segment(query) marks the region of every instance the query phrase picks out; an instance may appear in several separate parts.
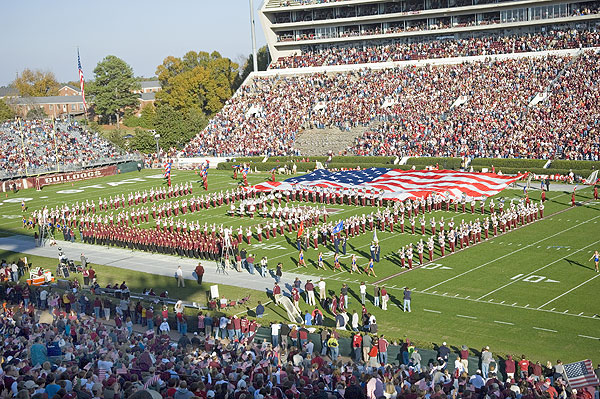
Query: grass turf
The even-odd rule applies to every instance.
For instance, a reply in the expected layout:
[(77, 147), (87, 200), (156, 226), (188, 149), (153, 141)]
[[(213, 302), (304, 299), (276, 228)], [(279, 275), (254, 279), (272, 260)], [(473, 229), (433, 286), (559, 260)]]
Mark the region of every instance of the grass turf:
[[(328, 270), (316, 270), (317, 250), (311, 249), (305, 252), (309, 269), (296, 270), (295, 233), (288, 233), (259, 245), (254, 239), (249, 248), (257, 257), (268, 256), (271, 268), (279, 261), (283, 262), (284, 270), (293, 271), (302, 279), (303, 273), (326, 278), (328, 291), (338, 294), (343, 282), (350, 286), (350, 310), (360, 310), (358, 287), (360, 280), (370, 284), (383, 279), (391, 297), (389, 310), (385, 312), (368, 302), (367, 309), (376, 315), (380, 331), (393, 338), (409, 338), (426, 347), (444, 340), (457, 347), (465, 344), (476, 350), (488, 344), (497, 353), (525, 354), (535, 360), (553, 360), (557, 358), (567, 361), (589, 358), (600, 362), (599, 305), (593, 298), (600, 284), (589, 257), (600, 245), (599, 204), (591, 201), (591, 189), (578, 190), (577, 198), (583, 205), (570, 209), (570, 192), (550, 192), (545, 211), (545, 219), (446, 257), (416, 270), (403, 272), (395, 255), (400, 246), (417, 242), (421, 237), (408, 234), (378, 232), (382, 250), (380, 263), (376, 265), (377, 278), (332, 271), (333, 248), (322, 249)], [(145, 171), (65, 185), (50, 186), (39, 192), (24, 190), (16, 194), (9, 193), (1, 205), (0, 235), (33, 233), (21, 228), (20, 198), (32, 198), (26, 202), (30, 211), (42, 207), (109, 196), (162, 185), (159, 171)], [(175, 291), (174, 278), (144, 274), (132, 279), (130, 271), (98, 265), (98, 271), (110, 281), (126, 280), (133, 290), (153, 285), (155, 289), (166, 289), (188, 300), (205, 298), (203, 291), (187, 285), (185, 291)], [(236, 226), (261, 224), (262, 219), (234, 218), (225, 215), (227, 208), (223, 206), (186, 215), (187, 220)], [(360, 265), (366, 265), (372, 233), (367, 233), (348, 240), (348, 256), (341, 262), (349, 266), (349, 255), (356, 252)], [(237, 184), (228, 172), (210, 171), (209, 178), (209, 192), (234, 188)], [(332, 221), (355, 214), (368, 213), (373, 209), (343, 205), (328, 205), (340, 211), (330, 216)], [(402, 289), (405, 285), (413, 289), (412, 314), (401, 312)], [(450, 212), (435, 212), (435, 219), (454, 217), (457, 224), (462, 219), (468, 220), (481, 216)], [(197, 181), (198, 177), (191, 172), (176, 171), (172, 182)], [(283, 310), (268, 305), (266, 321), (285, 318)], [(221, 291), (232, 298), (241, 297), (239, 288), (222, 286)], [(506, 190), (498, 196), (518, 199), (523, 195), (522, 190)], [(270, 174), (249, 175), (250, 185), (264, 181)], [(264, 293), (256, 291), (252, 302), (266, 298)], [(539, 200), (540, 191), (531, 191), (532, 200)], [(194, 196), (204, 191), (195, 183)], [(332, 314), (327, 314), (327, 324), (332, 325)], [(371, 300), (373, 289), (371, 285), (367, 291)], [(146, 227), (154, 227), (152, 220)]]

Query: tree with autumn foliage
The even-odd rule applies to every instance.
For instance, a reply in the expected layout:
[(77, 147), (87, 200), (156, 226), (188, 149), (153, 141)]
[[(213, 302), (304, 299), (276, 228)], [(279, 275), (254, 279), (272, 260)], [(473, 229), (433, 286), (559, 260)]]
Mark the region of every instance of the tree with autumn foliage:
[(12, 85), (18, 90), (20, 97), (38, 97), (58, 95), (59, 84), (52, 72), (48, 72), (37, 70), (25, 69), (22, 73), (18, 74)]

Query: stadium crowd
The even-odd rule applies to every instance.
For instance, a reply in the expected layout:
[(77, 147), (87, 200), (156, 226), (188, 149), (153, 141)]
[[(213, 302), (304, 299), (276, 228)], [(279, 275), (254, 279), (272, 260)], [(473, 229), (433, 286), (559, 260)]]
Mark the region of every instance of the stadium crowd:
[[(600, 59), (598, 53), (588, 52), (570, 62), (568, 58), (525, 59), (468, 66), (466, 70), (449, 70), (452, 77), (464, 71), (465, 82), (458, 87), (446, 89), (422, 79), (391, 107), (389, 113), (392, 117), (356, 140), (353, 153), (363, 155), (448, 156), (536, 158), (541, 159), (563, 158), (581, 160), (598, 160), (600, 143), (594, 133), (597, 129), (600, 113), (597, 102), (592, 100), (598, 93), (598, 70), (596, 66)], [(527, 105), (539, 93), (547, 93), (547, 99), (535, 105)], [(451, 108), (449, 102), (464, 94), (466, 103)], [(428, 102), (437, 95), (447, 102), (438, 101)]]
[(600, 45), (600, 32), (593, 30), (564, 30), (556, 29), (534, 34), (503, 36), (498, 35), (460, 39), (421, 41), (410, 43), (395, 43), (361, 48), (351, 47), (340, 47), (304, 52), (300, 55), (285, 57), (281, 57), (270, 65), (272, 69), (313, 67), (333, 65), (355, 64), (428, 59), (503, 54), (577, 48), (594, 47)]
[[(4, 340), (0, 353), (1, 369), (0, 398), (47, 398), (51, 399), (96, 398), (115, 399), (140, 398), (335, 399), (404, 399), (433, 398), (594, 399), (589, 389), (570, 390), (566, 384), (564, 366), (560, 360), (554, 365), (530, 361), (523, 356), (514, 359), (494, 357), (489, 347), (483, 348), (480, 355), (481, 370), (469, 369), (469, 350), (464, 344), (456, 354), (444, 342), (436, 348), (437, 354), (426, 361), (408, 337), (404, 342), (390, 341), (377, 332), (375, 319), (363, 310), (363, 316), (368, 322), (359, 324), (356, 312), (352, 315), (351, 352), (341, 354), (339, 329), (319, 328), (317, 341), (308, 339), (308, 325), (290, 326), (284, 322), (269, 325), (271, 341), (256, 339), (257, 320), (200, 311), (196, 316), (186, 315), (180, 300), (173, 307), (141, 304), (124, 295), (116, 301), (74, 288), (63, 292), (52, 288), (13, 284), (1, 286), (0, 297), (3, 303), (0, 327)], [(388, 362), (389, 345), (400, 345), (399, 357)], [(195, 332), (189, 335), (187, 325), (193, 321)]]
[(73, 167), (84, 167), (104, 161), (108, 162), (122, 154), (120, 151), (97, 133), (93, 133), (81, 128), (77, 124), (57, 121), (55, 125), (51, 123), (38, 120), (28, 120), (23, 122), (21, 127), (17, 121), (9, 121), (0, 125), (0, 167), (6, 176), (15, 175), (24, 175), (26, 171), (30, 174), (41, 173), (53, 170), (59, 165), (62, 170)]
[[(375, 155), (446, 156), (598, 159), (598, 135), (594, 134), (598, 121), (598, 103), (593, 101), (598, 91), (598, 53), (588, 52), (573, 59), (569, 57), (532, 57), (437, 66), (409, 67), (379, 70), (364, 69), (347, 73), (260, 77), (240, 89), (237, 96), (229, 100), (221, 112), (183, 150), (184, 155), (278, 155), (294, 153), (294, 139), (303, 129), (336, 128), (343, 130), (372, 126), (355, 144), (350, 151), (358, 155)], [(546, 99), (538, 104), (530, 103), (539, 93)], [(452, 106), (461, 97), (466, 101)]]

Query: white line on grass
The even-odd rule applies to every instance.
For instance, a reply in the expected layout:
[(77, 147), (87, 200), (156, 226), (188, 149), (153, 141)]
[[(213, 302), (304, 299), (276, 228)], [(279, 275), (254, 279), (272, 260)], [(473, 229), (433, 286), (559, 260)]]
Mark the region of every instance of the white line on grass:
[(455, 316), (469, 319), (477, 319), (476, 317), (464, 315), (458, 314)]
[(534, 326), (533, 329), (549, 332), (557, 333), (557, 331), (555, 330), (543, 328), (537, 327)]
[(539, 309), (551, 303), (565, 295), (586, 284), (591, 281), (600, 276), (600, 274), (596, 274), (595, 276), (587, 280), (573, 288), (554, 298), (540, 306), (537, 308)]
[(433, 288), (446, 283), (455, 279), (471, 272), (479, 269), (497, 261), (517, 253), (528, 248), (538, 244), (543, 241), (547, 240), (556, 236), (564, 233), (600, 217), (600, 215), (593, 218), (588, 221), (585, 221), (566, 229), (532, 243), (499, 257), (457, 275), (443, 281), (425, 289), (422, 291), (427, 291)]
[(570, 254), (564, 256), (552, 262), (533, 271), (516, 279), (512, 280), (504, 285), (485, 294), (478, 298), (480, 300), (514, 283), (519, 282), (535, 273), (563, 260), (567, 257), (597, 244), (600, 240), (593, 243), (574, 252)]
[(495, 323), (503, 324), (508, 325), (514, 325), (514, 323), (501, 321), (494, 320)]
[(583, 335), (578, 334), (579, 337), (587, 338), (589, 339), (600, 340), (600, 338), (591, 336)]
[[(559, 315), (570, 316), (600, 321), (600, 318), (592, 316), (584, 315), (579, 316), (578, 314), (561, 312), (557, 311), (544, 309), (540, 309), (533, 307), (529, 307), (529, 304), (525, 305), (526, 306), (519, 305), (515, 302), (513, 305), (505, 303), (503, 304), (496, 302), (480, 301), (472, 298), (464, 297), (452, 297), (444, 296), (440, 293), (420, 291), (413, 289), (412, 292), (416, 294), (422, 294), (429, 295), (446, 298), (473, 302), (503, 306), (527, 310), (550, 313)], [(403, 288), (396, 288), (396, 290), (403, 290)]]
[(434, 313), (441, 314), (441, 312), (439, 311), (427, 309), (423, 309), (423, 311)]

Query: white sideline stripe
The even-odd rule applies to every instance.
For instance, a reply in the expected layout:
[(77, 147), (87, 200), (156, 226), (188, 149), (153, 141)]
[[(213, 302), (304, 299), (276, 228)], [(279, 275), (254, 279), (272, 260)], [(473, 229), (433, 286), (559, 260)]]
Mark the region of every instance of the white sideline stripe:
[(578, 334), (579, 337), (587, 338), (596, 340), (600, 340), (600, 338), (596, 337), (589, 336), (585, 335), (582, 335)]
[(441, 312), (439, 311), (427, 309), (423, 309), (423, 311), (434, 313), (441, 314)]
[(533, 243), (506, 254), (483, 264), (452, 277), (434, 285), (425, 289), (424, 291), (430, 290), (430, 289), (446, 283), (464, 275), (488, 265), (504, 258), (515, 254), (530, 247), (538, 244), (543, 241), (547, 240), (561, 234), (580, 226), (581, 225), (590, 222), (595, 219), (600, 218), (600, 215), (586, 221), (582, 222), (571, 227), (539, 240)]
[(533, 329), (544, 331), (556, 333), (558, 332), (555, 330), (543, 328), (537, 327), (533, 327)]
[(514, 323), (501, 321), (494, 320), (495, 323), (503, 324), (508, 325), (514, 325)]
[(540, 306), (537, 308), (539, 309), (549, 304), (567, 294), (584, 285), (591, 281), (600, 276), (600, 274), (596, 274), (595, 276), (587, 280), (573, 288), (554, 298)]
[(464, 315), (458, 314), (455, 316), (459, 317), (471, 319), (477, 319), (476, 317)]
[(576, 253), (586, 249), (597, 244), (600, 240), (599, 240), (570, 254), (568, 254), (552, 262), (533, 271), (514, 280), (512, 280), (506, 284), (496, 289), (489, 292), (478, 298), (480, 300), (487, 296), (492, 294), (510, 285), (521, 281), (537, 272), (565, 259), (565, 258), (570, 256)]

